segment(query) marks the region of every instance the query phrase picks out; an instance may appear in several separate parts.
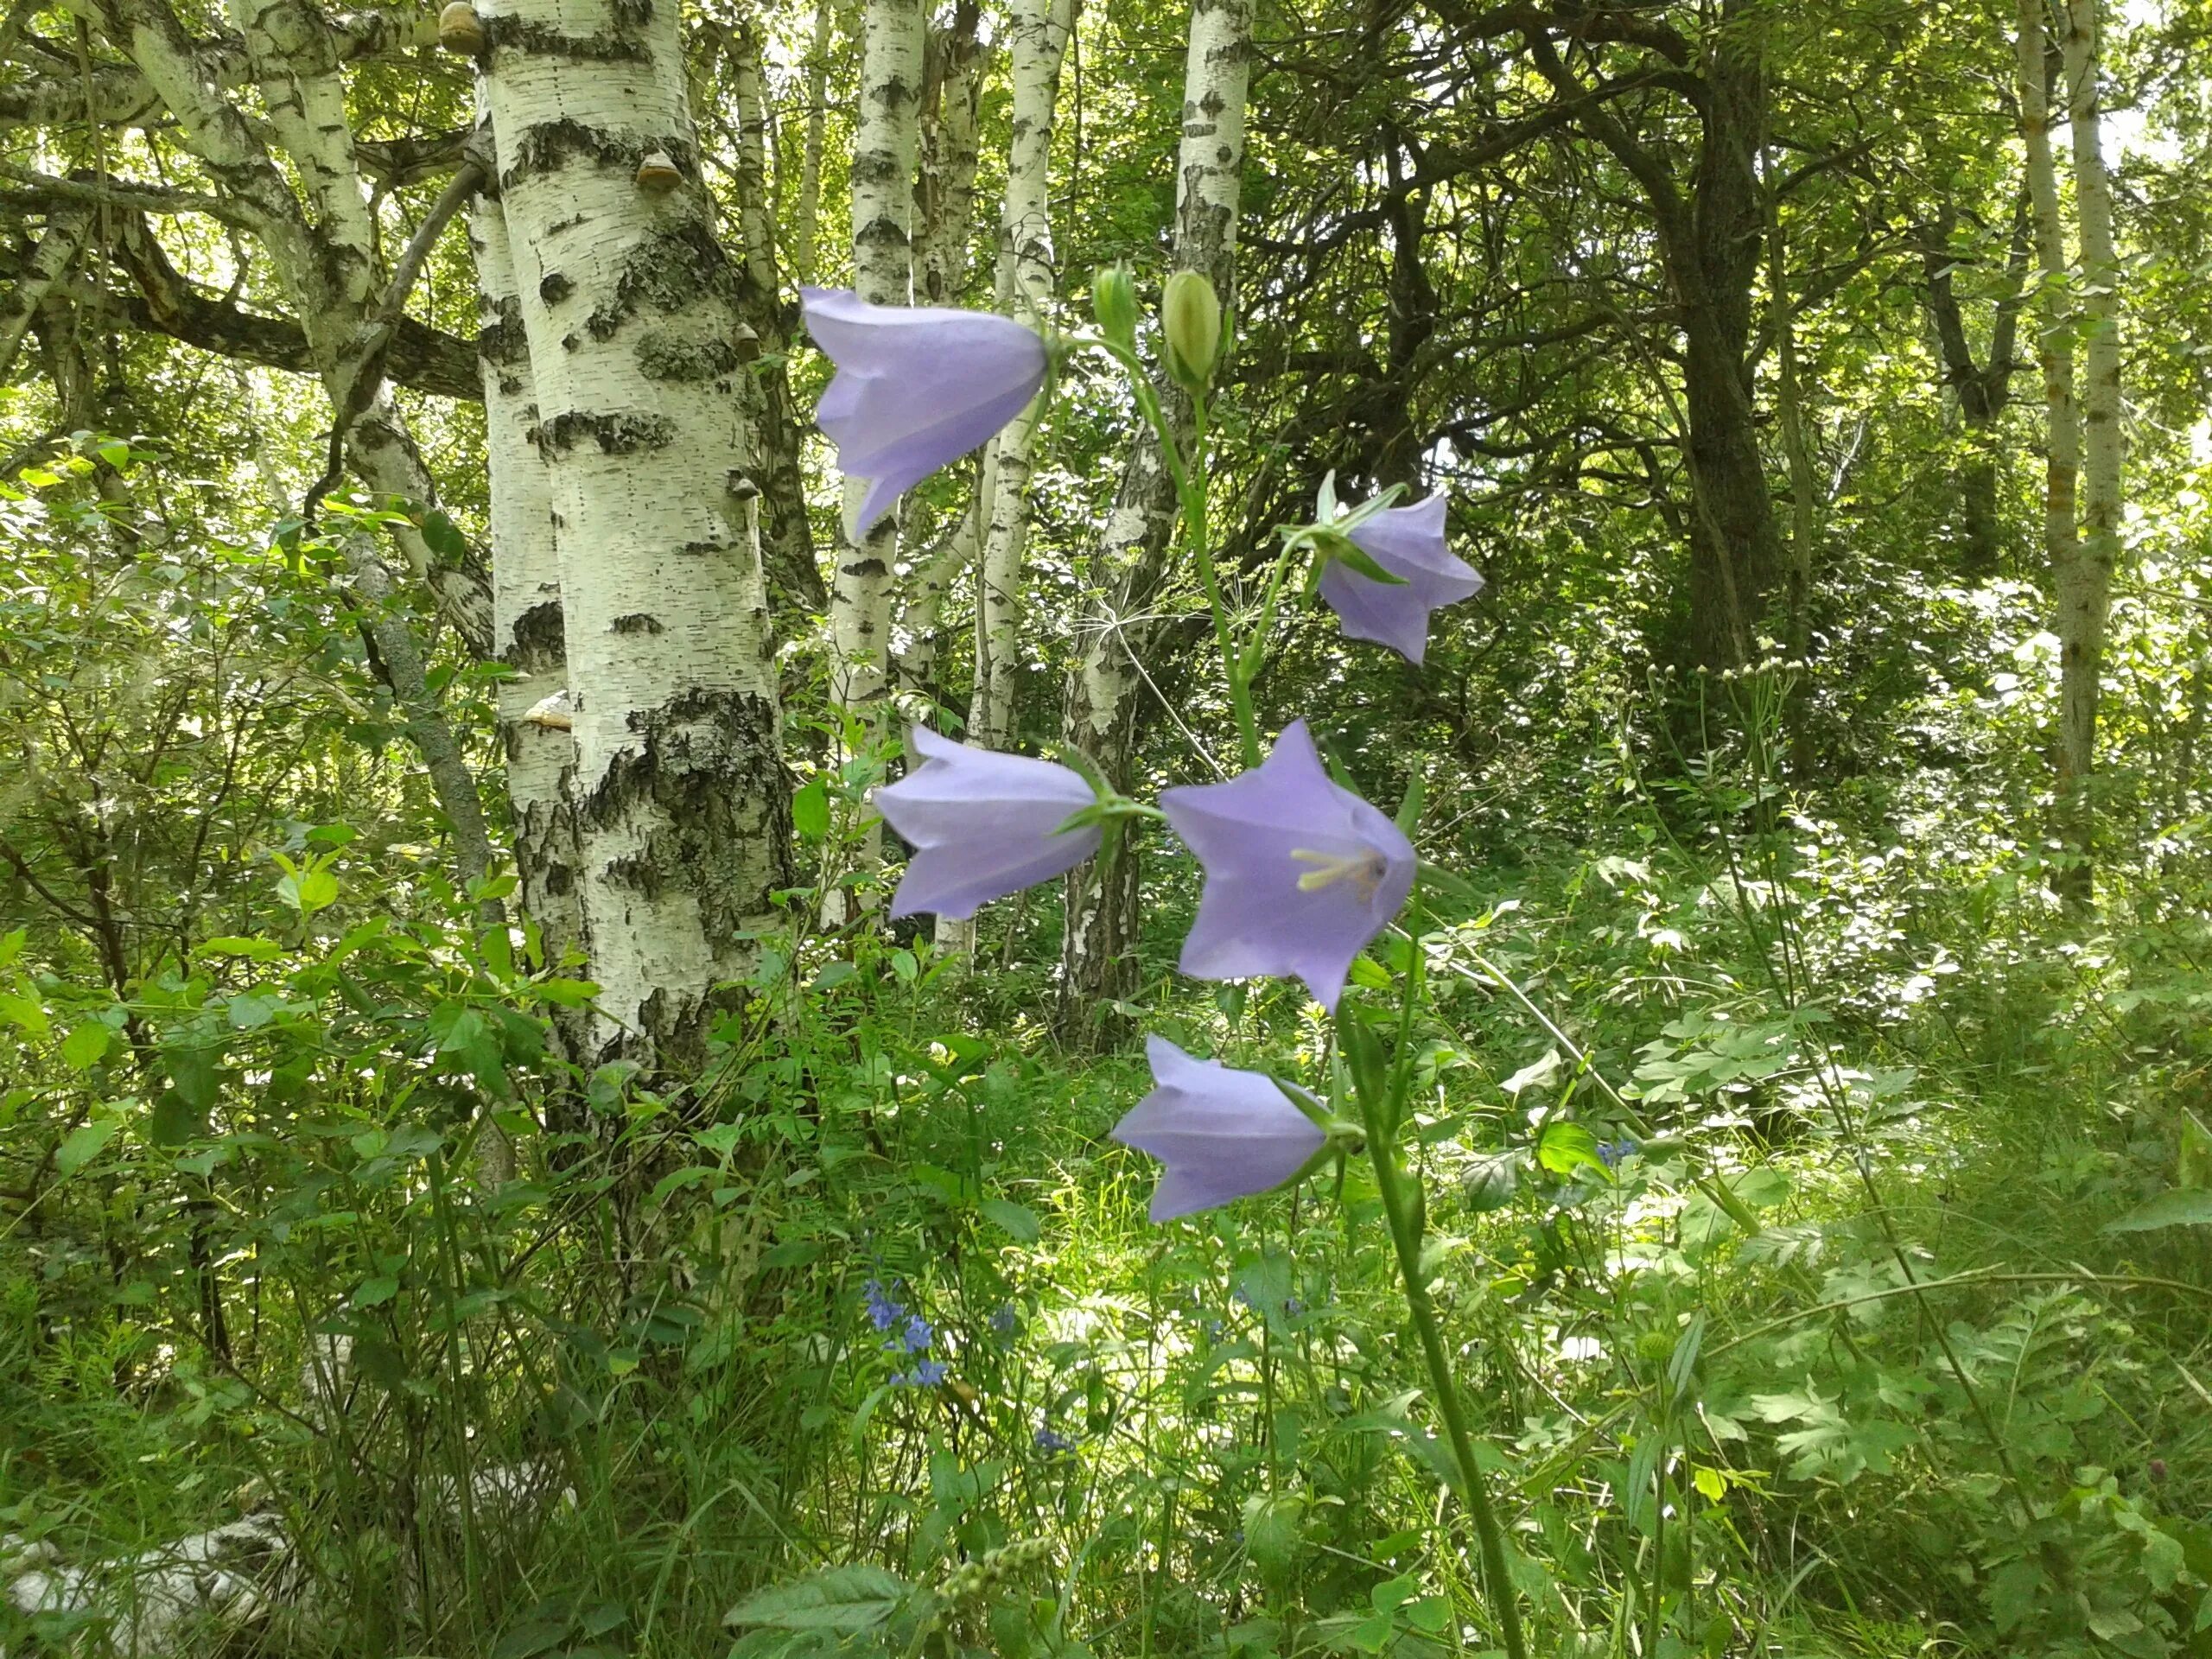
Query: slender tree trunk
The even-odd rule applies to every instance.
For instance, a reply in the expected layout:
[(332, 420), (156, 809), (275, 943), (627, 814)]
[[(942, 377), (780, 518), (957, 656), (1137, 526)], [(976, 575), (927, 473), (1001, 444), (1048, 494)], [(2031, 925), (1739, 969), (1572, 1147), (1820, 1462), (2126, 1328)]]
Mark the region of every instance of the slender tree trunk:
[(976, 559), (981, 537), (981, 482), (959, 519), (948, 527), (943, 541), (918, 557), (906, 582), (906, 604), (899, 623), (899, 640), (893, 657), (900, 690), (936, 701), (936, 669), (943, 639), (942, 610), (946, 596)]
[(1796, 338), (1777, 175), (1770, 151), (1767, 166), (1766, 215), (1770, 310), (1777, 347), (1777, 410), (1792, 487), (1791, 533), (1787, 563), (1786, 607), (1789, 655), (1802, 659), (1810, 649), (1810, 593), (1814, 574), (1815, 482), (1805, 430)]
[(25, 271), (0, 308), (0, 384), (10, 375), (24, 334), (51, 289), (66, 276), (77, 259), (90, 219), (90, 210), (78, 206), (56, 210), (49, 218)]
[(676, 9), (610, 1), (518, 0), (487, 11), (484, 86), (498, 140), (499, 177), (555, 522), (574, 733), (582, 917), (601, 1011), (593, 1058), (634, 1060), (666, 1080), (696, 1073), (728, 986), (747, 972), (754, 950), (746, 934), (771, 913), (769, 893), (790, 881), (789, 825), (754, 491), (758, 434), (745, 387), (736, 280), (713, 235), (710, 202), (700, 184)]
[(817, 257), (822, 173), (825, 143), (828, 70), (836, 22), (835, 0), (817, 0), (810, 50), (805, 62), (806, 109), (801, 174), (793, 219), (793, 263), (796, 279), (804, 285), (815, 283), (818, 274)]
[(790, 344), (784, 325), (767, 166), (769, 111), (758, 25), (749, 18), (728, 31), (728, 49), (736, 101), (736, 183), (744, 245), (739, 293), (741, 314), (753, 330), (769, 360), (753, 370), (762, 399), (760, 466), (764, 552), (772, 612), (781, 632), (793, 632), (803, 618), (821, 613), (827, 601), (808, 521), (800, 461), (801, 435), (784, 360)]
[(975, 0), (961, 0), (950, 29), (931, 31), (926, 48), (925, 83), (919, 130), (913, 257), (913, 289), (918, 304), (957, 306), (967, 285), (973, 229), (975, 181), (979, 158), (980, 101), (989, 57), (975, 39), (979, 10)]
[[(2065, 598), (2075, 589), (2081, 555), (2076, 498), (2082, 450), (2081, 421), (2074, 386), (2073, 315), (2065, 233), (2050, 137), (2050, 74), (2044, 24), (2045, 0), (2019, 0), (2018, 40), (2021, 121), (2041, 282), (2037, 337), (2047, 417), (2044, 537), (2045, 554), (2058, 594), (2062, 645), (2061, 721), (2056, 754), (2059, 830), (2071, 850), (2082, 855), (2078, 803), (2087, 757), (2071, 748), (2074, 696), (2082, 665), (2079, 652), (2069, 653), (2064, 631), (2069, 617)], [(2094, 682), (2090, 680), (2090, 740), (2094, 741)], [(2071, 898), (2077, 877), (2061, 877)]]
[(2111, 191), (2101, 149), (2098, 0), (2065, 0), (2063, 59), (2068, 89), (2074, 179), (2079, 223), (2086, 381), (2081, 408), (2083, 432), (2081, 532), (2071, 558), (2057, 571), (2056, 593), (2062, 668), (2060, 784), (2068, 847), (2078, 861), (2066, 879), (2065, 895), (2076, 906), (2087, 906), (2094, 893), (2094, 803), (2091, 794), (2111, 583), (2120, 551), (2125, 454), (2121, 416), (2120, 272), (2114, 245)]
[(2025, 299), (2024, 279), (2032, 242), (2028, 198), (2023, 192), (2007, 255), (2005, 279), (1995, 296), (1987, 361), (1976, 365), (1956, 289), (1951, 238), (1958, 215), (1947, 206), (1929, 228), (1929, 240), (1923, 251), (1929, 308), (1948, 385), (1956, 399), (1966, 435), (1967, 452), (1959, 467), (1957, 483), (1964, 549), (1958, 572), (1970, 584), (1986, 582), (1999, 573), (2004, 557), (2004, 534), (1999, 506), (1999, 423), (2010, 401), (2019, 312)]
[[(996, 294), (999, 308), (1041, 327), (1053, 294), (1054, 253), (1049, 189), (1052, 141), (1060, 70), (1072, 23), (1074, 0), (1021, 0), (1014, 19), (1012, 127), (998, 251)], [(969, 721), (970, 740), (985, 747), (1006, 747), (1013, 739), (1019, 675), (1022, 563), (1030, 523), (1031, 453), (1040, 410), (1034, 402), (1001, 431), (997, 444), (996, 469), (977, 587), (979, 652)]]
[[(1149, 431), (1140, 429), (1088, 576), (1095, 595), (1078, 660), (1066, 689), (1065, 739), (1090, 754), (1116, 788), (1134, 789), (1137, 741), (1145, 702), (1140, 664), (1153, 632), (1143, 621), (1165, 580), (1166, 554), (1176, 517), (1175, 493), (1162, 451)], [(1205, 274), (1226, 305), (1234, 306), (1237, 220), (1253, 27), (1252, 0), (1196, 0), (1189, 25), (1174, 236), (1173, 264)], [(1060, 992), (1055, 1019), (1065, 1039), (1077, 1045), (1111, 1041), (1123, 1026), (1109, 1005), (1136, 989), (1140, 883), (1135, 837), (1124, 836), (1113, 856), (1090, 860), (1068, 877)], [(1168, 407), (1186, 419), (1187, 404), (1172, 397)]]
[[(1060, 69), (1072, 22), (1073, 0), (1019, 0), (1012, 22), (1012, 122), (995, 268), (995, 298), (998, 308), (1041, 327), (1053, 292), (1053, 245), (1049, 191), (1052, 137)], [(986, 748), (1007, 748), (1014, 738), (1019, 675), (1022, 561), (1028, 531), (1031, 450), (1040, 410), (1034, 402), (998, 434), (980, 468), (976, 509), (983, 530), (976, 569), (975, 667), (967, 722), (969, 741)], [(936, 944), (946, 952), (973, 952), (975, 922), (939, 918), (935, 929)]]
[[(868, 0), (864, 14), (860, 117), (851, 169), (854, 288), (861, 300), (893, 307), (911, 303), (912, 206), (917, 143), (917, 112), (924, 72), (924, 16), (921, 0)], [(880, 753), (884, 746), (899, 514), (895, 510), (857, 542), (849, 535), (868, 486), (861, 480), (846, 480), (830, 597), (834, 699), (863, 750)], [(880, 821), (871, 821), (855, 860), (860, 870), (871, 870), (880, 860)], [(842, 894), (832, 894), (825, 913), (833, 924), (845, 919)]]

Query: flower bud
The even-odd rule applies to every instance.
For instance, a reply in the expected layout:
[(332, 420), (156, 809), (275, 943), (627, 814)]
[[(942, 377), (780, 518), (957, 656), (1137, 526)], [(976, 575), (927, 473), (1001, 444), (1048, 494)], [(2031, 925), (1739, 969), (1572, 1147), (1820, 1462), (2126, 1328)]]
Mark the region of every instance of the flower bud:
[(1221, 307), (1209, 280), (1195, 270), (1181, 270), (1170, 276), (1162, 296), (1162, 326), (1166, 341), (1167, 370), (1171, 378), (1192, 394), (1204, 391), (1210, 381), (1221, 341)]
[(1138, 304), (1134, 275), (1124, 263), (1100, 269), (1095, 275), (1093, 289), (1094, 317), (1107, 340), (1127, 350), (1134, 351), (1138, 313)]

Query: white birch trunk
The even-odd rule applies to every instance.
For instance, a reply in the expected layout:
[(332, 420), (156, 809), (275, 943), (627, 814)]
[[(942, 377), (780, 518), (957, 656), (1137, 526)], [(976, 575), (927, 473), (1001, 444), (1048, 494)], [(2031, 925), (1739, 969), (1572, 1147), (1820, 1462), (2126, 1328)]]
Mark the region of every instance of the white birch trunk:
[[(1141, 428), (1090, 572), (1096, 599), (1083, 633), (1083, 650), (1068, 686), (1063, 726), (1065, 739), (1090, 754), (1117, 788), (1131, 789), (1143, 678), (1138, 669), (1150, 632), (1135, 619), (1148, 614), (1162, 580), (1178, 504), (1164, 455), (1150, 431)], [(1253, 18), (1253, 0), (1197, 0), (1189, 25), (1173, 264), (1205, 273), (1226, 306), (1234, 307), (1237, 209), (1242, 181)], [(1135, 849), (1125, 837), (1112, 857), (1090, 860), (1068, 877), (1058, 1023), (1065, 1038), (1078, 1042), (1105, 1039), (1113, 1029), (1102, 1007), (1135, 990), (1139, 887)], [(1166, 387), (1162, 400), (1179, 422), (1187, 418), (1188, 403)]]
[[(92, 0), (109, 41), (125, 53), (175, 119), (180, 135), (224, 194), (246, 211), (302, 326), (313, 360), (334, 410), (349, 410), (369, 334), (374, 243), (345, 112), (341, 67), (356, 42), (312, 10), (237, 1), (247, 57), (270, 112), (269, 124), (296, 166), (310, 200), (304, 208), (253, 124), (211, 84), (195, 47), (173, 12), (156, 0)], [(348, 448), (356, 469), (372, 488), (435, 505), (435, 491), (394, 408), (381, 397), (353, 423)], [(475, 571), (440, 567), (420, 536), (404, 531), (396, 537), (416, 575), (431, 586), (443, 614), (480, 655), (489, 651), (491, 629), (488, 587)]]
[[(676, 8), (620, 0), (514, 0), (486, 9), (486, 92), (497, 137), (500, 189), (534, 385), (557, 543), (574, 735), (582, 911), (594, 976), (601, 988), (596, 1058), (633, 1058), (664, 1077), (696, 1069), (725, 987), (747, 971), (753, 949), (745, 935), (769, 913), (768, 893), (789, 881), (788, 812), (753, 485), (744, 473), (758, 449), (741, 380), (735, 279), (713, 236), (710, 201), (700, 186)], [(641, 162), (658, 155), (683, 175), (671, 191), (639, 178)]]
[[(1053, 295), (1053, 241), (1049, 195), (1051, 149), (1060, 71), (1072, 22), (1074, 0), (1019, 0), (1012, 41), (1013, 107), (1007, 168), (998, 246), (997, 301), (1001, 308), (1035, 327), (1042, 327)], [(1021, 569), (1029, 527), (1032, 448), (1040, 409), (1034, 402), (1000, 433), (988, 524), (977, 582), (978, 656), (969, 714), (969, 740), (985, 747), (1005, 747), (1013, 735), (1020, 663)]]
[(512, 256), (501, 205), (493, 197), (480, 196), (471, 208), (469, 231), (479, 288), (479, 346), (486, 417), (496, 645), (509, 674), (498, 687), (499, 724), (505, 760), (521, 909), (538, 931), (544, 958), (550, 964), (583, 943), (576, 837), (570, 794), (576, 751), (571, 731), (558, 550), (548, 472), (537, 440), (539, 416)]
[[(851, 169), (854, 289), (867, 302), (888, 306), (910, 304), (912, 188), (917, 147), (916, 112), (923, 73), (923, 13), (919, 0), (870, 0), (865, 10), (860, 118)], [(855, 542), (848, 533), (867, 490), (865, 481), (848, 479), (831, 601), (832, 633), (836, 662), (832, 690), (840, 708), (874, 732), (886, 686), (898, 514), (888, 515), (868, 535)]]
[(958, 9), (952, 29), (933, 34), (926, 45), (928, 90), (921, 118), (913, 258), (913, 289), (918, 304), (957, 306), (967, 285), (978, 155), (981, 96), (990, 55), (975, 41), (976, 10), (972, 3)]
[(981, 537), (980, 508), (982, 497), (980, 486), (959, 519), (948, 528), (944, 541), (925, 551), (906, 577), (906, 603), (899, 622), (899, 636), (894, 645), (894, 660), (900, 692), (933, 701), (935, 674), (942, 640), (944, 605), (950, 593), (976, 558)]
[(806, 109), (800, 179), (793, 219), (793, 269), (799, 283), (812, 284), (817, 277), (821, 178), (825, 144), (827, 83), (830, 55), (835, 35), (836, 16), (834, 0), (817, 0), (810, 50), (805, 63)]
[(2086, 905), (2093, 893), (2093, 812), (2088, 788), (2094, 768), (2101, 674), (2112, 582), (2120, 550), (2125, 453), (2121, 415), (2120, 272), (2114, 245), (2111, 189), (2101, 149), (2098, 0), (2066, 0), (2062, 39), (2080, 238), (2082, 311), (2085, 321), (2085, 387), (2082, 402), (2083, 471), (2080, 536), (2070, 559), (2057, 570), (2056, 594), (2062, 670), (2060, 770), (2069, 849), (2082, 862), (2069, 885), (2069, 897)]
[[(868, 0), (864, 14), (860, 116), (851, 168), (851, 213), (855, 292), (863, 300), (880, 306), (911, 304), (912, 189), (917, 153), (917, 113), (924, 69), (924, 15), (921, 0)], [(899, 512), (889, 513), (868, 534), (856, 540), (849, 534), (868, 486), (864, 480), (848, 479), (844, 489), (830, 598), (832, 696), (862, 753), (881, 753), (885, 743)], [(872, 871), (880, 861), (881, 824), (871, 818), (854, 854), (855, 868)], [(844, 893), (830, 894), (824, 917), (835, 925), (847, 919)]]
[(4, 382), (12, 370), (25, 333), (50, 289), (69, 271), (79, 253), (90, 210), (72, 207), (52, 213), (25, 271), (0, 308), (0, 382)]

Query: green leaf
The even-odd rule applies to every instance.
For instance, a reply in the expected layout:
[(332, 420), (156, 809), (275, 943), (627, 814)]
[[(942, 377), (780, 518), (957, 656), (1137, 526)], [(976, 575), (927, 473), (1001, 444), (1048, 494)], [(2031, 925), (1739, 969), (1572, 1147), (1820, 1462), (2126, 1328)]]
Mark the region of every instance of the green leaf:
[(724, 1624), (742, 1626), (764, 1626), (792, 1630), (823, 1630), (856, 1632), (875, 1629), (887, 1622), (909, 1592), (907, 1582), (882, 1568), (862, 1563), (836, 1568), (753, 1594), (725, 1614)]
[(276, 886), (278, 899), (303, 916), (312, 914), (335, 903), (339, 891), (337, 879), (326, 869), (312, 867), (284, 875)]
[(34, 1038), (44, 1037), (50, 1028), (50, 1024), (41, 1003), (34, 997), (15, 993), (0, 992), (0, 1018), (4, 1018)]
[(2176, 1225), (2212, 1225), (2212, 1189), (2175, 1188), (2160, 1194), (2103, 1228), (2107, 1234), (2152, 1230)]
[(792, 804), (792, 821), (794, 831), (803, 842), (818, 842), (827, 836), (830, 822), (827, 779), (818, 775), (801, 787), (795, 794)]
[(65, 1064), (77, 1071), (88, 1070), (100, 1059), (107, 1051), (112, 1036), (109, 1027), (98, 1020), (82, 1021), (73, 1028), (61, 1046), (60, 1053)]
[(1579, 1124), (1558, 1120), (1546, 1124), (1539, 1135), (1536, 1146), (1536, 1157), (1544, 1168), (1561, 1176), (1571, 1175), (1577, 1168), (1586, 1166), (1603, 1166), (1597, 1153), (1597, 1140), (1591, 1131)]
[(217, 1050), (204, 1047), (181, 1046), (162, 1049), (162, 1060), (177, 1096), (202, 1116), (212, 1111), (218, 1099)]
[(1024, 1243), (1035, 1243), (1040, 1236), (1042, 1227), (1037, 1216), (1025, 1206), (999, 1198), (985, 1198), (977, 1207), (984, 1217), (1018, 1242)]
[(373, 1307), (389, 1301), (398, 1293), (399, 1282), (396, 1276), (378, 1275), (365, 1280), (352, 1298), (353, 1306), (358, 1308)]
[(120, 1119), (105, 1118), (85, 1123), (74, 1129), (64, 1139), (55, 1154), (54, 1166), (60, 1178), (67, 1180), (89, 1162), (113, 1139), (120, 1126)]
[(459, 567), (467, 562), (470, 550), (467, 538), (442, 511), (432, 510), (423, 516), (420, 526), (423, 542), (448, 566)]
[(164, 1091), (149, 1114), (146, 1134), (149, 1141), (157, 1147), (170, 1148), (183, 1146), (201, 1131), (207, 1122), (207, 1113), (196, 1109), (175, 1090)]

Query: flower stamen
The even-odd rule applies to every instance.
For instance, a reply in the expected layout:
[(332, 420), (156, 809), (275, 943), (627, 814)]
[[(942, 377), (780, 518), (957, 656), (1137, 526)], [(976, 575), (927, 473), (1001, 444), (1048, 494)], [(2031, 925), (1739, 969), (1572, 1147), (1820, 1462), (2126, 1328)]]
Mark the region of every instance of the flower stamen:
[(1340, 880), (1350, 880), (1363, 904), (1370, 902), (1387, 872), (1386, 861), (1379, 851), (1369, 848), (1351, 855), (1339, 855), (1311, 849), (1294, 849), (1289, 855), (1294, 861), (1315, 867), (1300, 875), (1297, 883), (1300, 892), (1319, 892)]

